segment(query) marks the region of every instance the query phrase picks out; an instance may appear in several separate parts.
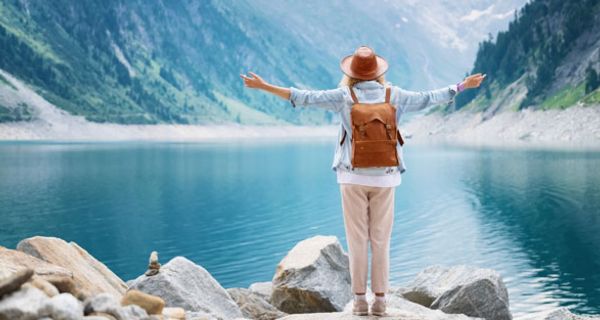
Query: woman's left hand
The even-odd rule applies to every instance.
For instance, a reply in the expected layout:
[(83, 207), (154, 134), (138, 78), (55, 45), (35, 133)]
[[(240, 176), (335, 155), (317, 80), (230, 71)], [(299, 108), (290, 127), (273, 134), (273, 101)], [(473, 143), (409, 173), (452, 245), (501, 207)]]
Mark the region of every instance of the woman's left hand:
[(466, 89), (471, 88), (475, 88), (480, 86), (481, 82), (485, 79), (486, 75), (485, 74), (477, 73), (478, 74), (471, 75), (467, 77), (463, 80), (464, 88)]

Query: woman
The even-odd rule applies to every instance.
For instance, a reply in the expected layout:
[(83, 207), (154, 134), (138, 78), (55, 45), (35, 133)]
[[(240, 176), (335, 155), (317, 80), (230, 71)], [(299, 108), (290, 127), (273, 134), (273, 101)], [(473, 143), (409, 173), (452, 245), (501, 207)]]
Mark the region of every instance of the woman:
[[(436, 90), (419, 92), (408, 91), (385, 82), (384, 74), (388, 68), (386, 60), (379, 56), (369, 47), (361, 46), (353, 54), (342, 59), (340, 65), (344, 75), (338, 88), (329, 90), (303, 90), (292, 87), (279, 87), (266, 82), (256, 74), (249, 72), (251, 76), (241, 75), (246, 87), (260, 89), (290, 101), (293, 106), (313, 106), (337, 112), (342, 119), (332, 169), (337, 173), (337, 181), (340, 185), (345, 228), (349, 253), (352, 291), (355, 293), (353, 313), (357, 315), (368, 315), (368, 304), (365, 298), (368, 272), (368, 248), (370, 243), (372, 257), (371, 262), (371, 288), (375, 295), (375, 300), (371, 307), (372, 314), (380, 316), (385, 314), (386, 304), (385, 294), (388, 290), (389, 262), (389, 248), (394, 215), (394, 190), (401, 182), (401, 174), (406, 170), (402, 158), (402, 144), (396, 144), (398, 166), (386, 167), (360, 168), (352, 166), (351, 151), (352, 131), (351, 110), (354, 103), (381, 103), (385, 97), (395, 108), (396, 124), (404, 112), (421, 110), (428, 106), (443, 103), (452, 103), (456, 94), (464, 89), (478, 87), (486, 75), (478, 74), (472, 75), (455, 85), (450, 85)], [(386, 98), (386, 86), (390, 88), (390, 94)]]

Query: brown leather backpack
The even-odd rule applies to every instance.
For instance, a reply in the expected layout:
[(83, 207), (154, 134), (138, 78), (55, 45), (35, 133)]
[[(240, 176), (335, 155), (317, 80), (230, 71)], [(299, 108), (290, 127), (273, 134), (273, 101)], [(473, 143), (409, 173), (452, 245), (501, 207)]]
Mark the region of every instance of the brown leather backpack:
[[(379, 167), (398, 166), (399, 164), (396, 143), (405, 144), (396, 125), (396, 108), (390, 104), (390, 87), (386, 87), (385, 102), (369, 104), (359, 102), (351, 86), (350, 91), (354, 103), (351, 109), (352, 143), (351, 162), (353, 167), (358, 168)], [(340, 144), (343, 144), (346, 136), (345, 129)]]

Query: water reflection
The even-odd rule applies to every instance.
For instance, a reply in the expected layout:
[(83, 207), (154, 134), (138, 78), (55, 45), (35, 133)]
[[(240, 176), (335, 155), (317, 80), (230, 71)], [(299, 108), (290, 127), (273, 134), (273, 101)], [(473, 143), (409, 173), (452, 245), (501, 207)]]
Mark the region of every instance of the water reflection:
[[(597, 153), (486, 150), (479, 155), (472, 168), (464, 173), (464, 185), (478, 200), (477, 210), (482, 220), (482, 227), (490, 231), (499, 230), (507, 235), (526, 257), (528, 268), (521, 268), (523, 273), (515, 277), (515, 281), (523, 281), (528, 285), (520, 293), (526, 296), (526, 304), (539, 303), (536, 309), (544, 309), (546, 305), (563, 305), (571, 307), (582, 313), (598, 313), (600, 277), (597, 271), (600, 266), (600, 158)], [(516, 304), (522, 303), (513, 299)]]

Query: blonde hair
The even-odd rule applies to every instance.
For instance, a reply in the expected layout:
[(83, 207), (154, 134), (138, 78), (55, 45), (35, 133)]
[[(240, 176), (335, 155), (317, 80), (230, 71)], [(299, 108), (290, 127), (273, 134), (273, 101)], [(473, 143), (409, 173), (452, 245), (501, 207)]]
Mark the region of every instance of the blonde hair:
[[(345, 86), (353, 87), (356, 84), (363, 81), (368, 81), (366, 80), (360, 80), (362, 79), (353, 78), (345, 74), (343, 74), (343, 76), (339, 84), (340, 87)], [(385, 76), (383, 73), (382, 75), (375, 79), (373, 79), (385, 86), (386, 82), (385, 81)]]

